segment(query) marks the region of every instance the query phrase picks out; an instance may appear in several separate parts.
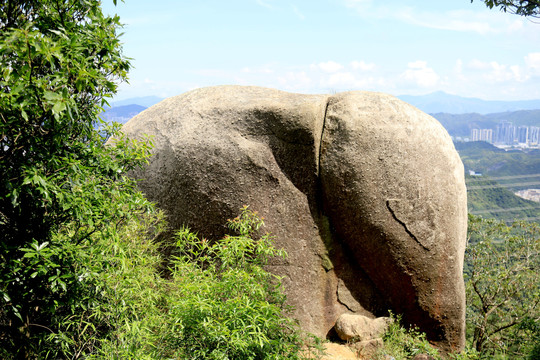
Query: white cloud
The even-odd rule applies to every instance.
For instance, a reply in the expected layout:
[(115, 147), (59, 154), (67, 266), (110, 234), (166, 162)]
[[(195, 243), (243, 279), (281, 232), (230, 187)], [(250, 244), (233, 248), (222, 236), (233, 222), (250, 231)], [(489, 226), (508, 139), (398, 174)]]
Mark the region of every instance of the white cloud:
[(328, 79), (323, 81), (325, 85), (330, 87), (345, 88), (353, 87), (356, 82), (356, 80), (353, 74), (349, 72), (341, 72), (330, 75)]
[(524, 74), (520, 66), (516, 65), (511, 65), (501, 64), (495, 61), (484, 62), (477, 59), (472, 59), (467, 66), (469, 69), (477, 72), (476, 76), (480, 75), (487, 83), (498, 83), (502, 82), (515, 81), (519, 82), (527, 80), (528, 76)]
[(461, 59), (457, 59), (454, 68), (454, 73), (458, 76), (463, 76), (463, 62)]
[(472, 58), (458, 58), (445, 67), (434, 67), (431, 61), (418, 60), (402, 64), (401, 70), (396, 70), (383, 64), (370, 63), (369, 59), (350, 61), (329, 61), (313, 64), (298, 64), (291, 67), (275, 62), (251, 65), (228, 70), (206, 69), (197, 71), (196, 86), (186, 83), (178, 84), (168, 83), (166, 79), (156, 79), (151, 77), (130, 83), (142, 89), (165, 92), (169, 95), (174, 95), (192, 87), (225, 84), (239, 84), (269, 87), (299, 93), (327, 93), (354, 90), (380, 91), (396, 95), (407, 94), (422, 94), (439, 90), (464, 96), (497, 100), (508, 99), (540, 98), (540, 89), (537, 85), (537, 78), (533, 74), (540, 74), (540, 51), (523, 56), (521, 62), (512, 63)]
[(326, 61), (328, 62), (323, 62), (318, 64), (314, 66), (312, 66), (312, 70), (316, 68), (328, 73), (331, 73), (336, 72), (342, 69), (343, 69), (343, 65), (333, 61)]
[(522, 71), (520, 67), (516, 65), (513, 65), (509, 67), (510, 70), (516, 80), (521, 81), (525, 80), (525, 76), (522, 73)]
[(467, 64), (467, 68), (475, 70), (485, 70), (490, 68), (490, 66), (488, 62), (483, 62), (477, 59), (473, 59)]
[(374, 63), (367, 63), (363, 61), (353, 61), (350, 63), (351, 67), (355, 70), (368, 71), (374, 70), (376, 66)]
[(283, 89), (296, 91), (300, 90), (305, 91), (313, 86), (313, 82), (311, 78), (307, 74), (305, 71), (289, 71), (282, 75), (277, 78), (279, 84)]
[(411, 69), (423, 69), (427, 67), (427, 63), (426, 61), (418, 60), (417, 61), (408, 63), (408, 67)]
[(241, 70), (243, 73), (256, 74), (271, 74), (275, 71), (273, 69), (268, 66), (263, 66), (261, 67), (245, 67)]
[(408, 69), (403, 72), (399, 77), (407, 82), (412, 83), (423, 88), (431, 88), (437, 85), (439, 81), (440, 77), (433, 69), (427, 66), (427, 62), (419, 60), (417, 61), (408, 63)]
[(336, 91), (363, 90), (376, 90), (387, 86), (387, 82), (386, 79), (380, 77), (372, 76), (367, 77), (349, 72), (338, 72), (320, 77), (319, 84), (323, 92)]
[(425, 11), (418, 7), (405, 6), (399, 5), (390, 7), (386, 5), (373, 5), (372, 1), (368, 0), (342, 0), (345, 6), (356, 10), (361, 17), (368, 19), (388, 19), (397, 20), (411, 25), (434, 29), (462, 32), (473, 32), (483, 35), (499, 33), (512, 33), (523, 32), (526, 25), (525, 20), (520, 18), (507, 16), (504, 14), (486, 9), (481, 11), (465, 10), (441, 11)]
[(526, 56), (525, 57), (525, 63), (528, 69), (535, 75), (540, 75), (540, 52), (536, 52), (534, 53), (530, 53)]
[(490, 23), (489, 18), (485, 18), (482, 14), (464, 10), (440, 13), (420, 11), (412, 8), (401, 8), (394, 13), (394, 17), (406, 23), (418, 26), (442, 30), (446, 30), (464, 32), (475, 32), (481, 34), (486, 34), (500, 31)]

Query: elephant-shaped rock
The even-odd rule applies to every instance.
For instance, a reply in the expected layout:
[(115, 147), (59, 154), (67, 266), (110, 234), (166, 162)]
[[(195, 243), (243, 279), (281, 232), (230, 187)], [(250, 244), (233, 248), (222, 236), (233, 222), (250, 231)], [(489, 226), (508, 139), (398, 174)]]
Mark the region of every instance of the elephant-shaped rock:
[(242, 205), (247, 204), (265, 217), (266, 230), (275, 236), (276, 246), (287, 250), (288, 259), (275, 259), (268, 266), (268, 270), (282, 277), (287, 297), (302, 328), (319, 336), (326, 336), (341, 314), (349, 312), (371, 317), (386, 316), (389, 309), (403, 315), (403, 320), (427, 333), (428, 339), (445, 351), (459, 351), (464, 345), (465, 299), (462, 273), (467, 224), (466, 191), (462, 164), (449, 135), (435, 119), (394, 97), (385, 94), (359, 91), (325, 95), (294, 94), (260, 87), (220, 86), (198, 89), (162, 101), (131, 119), (122, 129), (131, 137), (152, 136), (155, 147), (148, 167), (132, 175), (141, 179), (140, 186), (147, 197), (166, 211), (173, 229), (185, 225), (207, 239), (220, 239), (226, 232), (226, 219), (236, 216)]

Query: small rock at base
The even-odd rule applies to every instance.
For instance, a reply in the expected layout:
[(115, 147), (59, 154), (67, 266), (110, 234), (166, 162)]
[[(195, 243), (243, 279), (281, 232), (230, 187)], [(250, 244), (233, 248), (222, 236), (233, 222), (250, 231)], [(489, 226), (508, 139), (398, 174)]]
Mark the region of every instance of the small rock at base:
[(372, 319), (362, 315), (350, 314), (341, 314), (336, 321), (335, 329), (340, 339), (347, 341), (353, 339), (360, 341), (368, 341), (382, 337), (392, 320), (387, 317), (381, 317), (374, 319)]

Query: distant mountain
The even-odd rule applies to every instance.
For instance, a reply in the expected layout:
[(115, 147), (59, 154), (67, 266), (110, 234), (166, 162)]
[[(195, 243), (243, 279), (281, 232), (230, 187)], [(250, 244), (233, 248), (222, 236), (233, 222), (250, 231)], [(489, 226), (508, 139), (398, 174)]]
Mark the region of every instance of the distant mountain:
[(449, 94), (442, 92), (437, 92), (426, 95), (420, 96), (405, 95), (397, 96), (402, 100), (409, 103), (423, 111), (429, 113), (445, 113), (456, 114), (475, 113), (484, 114), (523, 110), (531, 110), (540, 109), (540, 100), (508, 101), (490, 101), (474, 98), (467, 98)]
[(158, 103), (164, 99), (156, 96), (144, 96), (146, 97), (141, 97), (129, 98), (124, 100), (112, 102), (111, 105), (112, 108), (117, 107), (134, 104), (142, 106), (146, 108)]
[(110, 122), (115, 121), (123, 124), (142, 111), (151, 106), (163, 100), (162, 98), (155, 96), (148, 96), (144, 97), (129, 98), (124, 100), (112, 102), (110, 107), (104, 109), (106, 110), (101, 115), (105, 121)]
[(507, 121), (511, 122), (516, 126), (524, 125), (529, 126), (540, 126), (540, 110), (523, 110), (521, 111), (495, 113), (483, 115), (476, 113), (459, 114), (439, 113), (431, 113), (431, 115), (439, 121), (452, 136), (466, 137), (470, 136), (470, 130), (474, 128), (483, 129), (487, 128), (494, 129), (502, 121)]
[(105, 121), (110, 122), (114, 122), (112, 121), (118, 122), (123, 124), (136, 115), (147, 108), (147, 107), (135, 104), (128, 105), (122, 106), (117, 106), (106, 109), (107, 110), (100, 115)]

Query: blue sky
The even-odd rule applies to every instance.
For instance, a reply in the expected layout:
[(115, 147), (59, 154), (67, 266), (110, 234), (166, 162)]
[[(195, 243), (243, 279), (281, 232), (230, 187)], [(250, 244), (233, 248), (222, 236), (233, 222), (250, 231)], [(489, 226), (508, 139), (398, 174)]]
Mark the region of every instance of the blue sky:
[(309, 93), (330, 93), (352, 90), (382, 91), (395, 95), (419, 95), (441, 90), (456, 95), (493, 100), (513, 100), (540, 99), (540, 19), (532, 20), (486, 8), (483, 2), (478, 0), (471, 4), (469, 0), (248, 0), (126, 0), (115, 7), (111, 0), (103, 0), (104, 11), (110, 14), (117, 13), (125, 25), (122, 38), (125, 54), (133, 59), (129, 84), (122, 84), (116, 99), (153, 95), (163, 97), (173, 96), (198, 87), (227, 84), (266, 86), (292, 92)]

